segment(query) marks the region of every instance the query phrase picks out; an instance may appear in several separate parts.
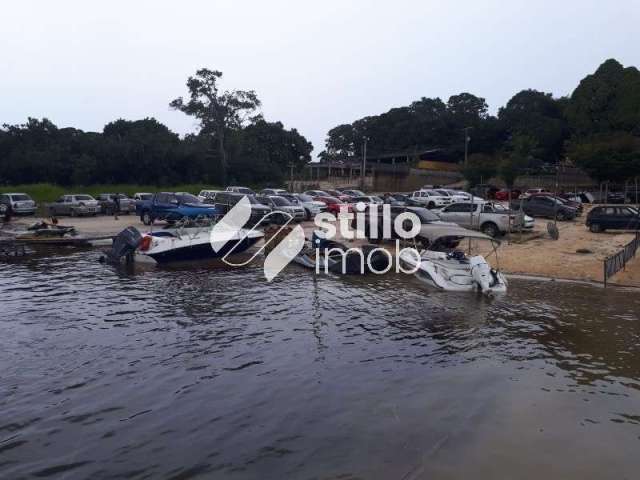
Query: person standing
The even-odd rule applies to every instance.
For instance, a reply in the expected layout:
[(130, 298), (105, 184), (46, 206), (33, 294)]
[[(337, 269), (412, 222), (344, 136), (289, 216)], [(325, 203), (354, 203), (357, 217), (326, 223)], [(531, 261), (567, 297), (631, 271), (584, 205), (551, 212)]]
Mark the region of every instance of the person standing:
[(114, 219), (117, 220), (118, 220), (118, 214), (120, 210), (120, 194), (115, 194), (113, 198), (114, 206)]

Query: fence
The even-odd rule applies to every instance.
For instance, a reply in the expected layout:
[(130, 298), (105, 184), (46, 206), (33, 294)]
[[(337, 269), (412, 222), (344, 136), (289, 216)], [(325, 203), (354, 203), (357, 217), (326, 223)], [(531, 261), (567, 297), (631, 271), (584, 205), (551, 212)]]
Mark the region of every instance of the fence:
[(636, 232), (635, 238), (630, 242), (620, 251), (614, 255), (606, 258), (604, 261), (604, 285), (606, 288), (608, 279), (610, 278), (618, 272), (625, 269), (628, 261), (635, 257), (637, 251), (640, 246), (640, 232)]

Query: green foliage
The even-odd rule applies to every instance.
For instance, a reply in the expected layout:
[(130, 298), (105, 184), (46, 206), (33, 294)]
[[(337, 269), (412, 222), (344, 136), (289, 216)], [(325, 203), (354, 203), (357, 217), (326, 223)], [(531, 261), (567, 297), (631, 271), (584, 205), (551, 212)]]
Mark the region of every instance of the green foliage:
[(200, 134), (209, 136), (216, 142), (219, 156), (218, 163), (221, 179), (226, 181), (228, 166), (226, 138), (230, 131), (242, 129), (249, 115), (257, 110), (261, 104), (254, 91), (245, 91), (237, 90), (220, 92), (218, 81), (223, 76), (222, 72), (204, 68), (197, 71), (195, 76), (189, 77), (186, 85), (189, 91), (189, 99), (185, 101), (181, 96), (170, 102), (170, 107), (196, 118), (200, 123)]
[(584, 78), (572, 94), (566, 112), (572, 132), (576, 136), (582, 137), (619, 131), (631, 132), (637, 135), (640, 134), (640, 72), (634, 67), (624, 68), (620, 63), (613, 59), (609, 59), (598, 68), (595, 73)]
[(471, 154), (468, 159), (467, 165), (463, 167), (462, 173), (471, 188), (481, 183), (489, 181), (489, 179), (495, 176), (497, 172), (498, 162), (494, 156), (483, 154)]
[(29, 184), (6, 186), (0, 187), (0, 193), (18, 192), (22, 193), (26, 193), (39, 203), (46, 202), (53, 202), (62, 195), (72, 193), (79, 193), (91, 195), (95, 197), (101, 193), (124, 193), (130, 196), (137, 192), (179, 191), (196, 194), (205, 189), (212, 189), (210, 190), (223, 189), (220, 187), (204, 184), (182, 184), (167, 186), (128, 184), (99, 184), (87, 186), (76, 185), (72, 186), (63, 186), (45, 183)]
[(509, 135), (526, 135), (532, 137), (537, 145), (534, 154), (537, 158), (550, 163), (557, 163), (562, 156), (564, 143), (570, 133), (563, 111), (563, 100), (554, 99), (550, 93), (545, 93), (534, 90), (523, 90), (512, 97), (506, 105), (499, 112), (499, 118)]
[(517, 178), (525, 172), (535, 161), (534, 153), (537, 147), (537, 143), (533, 137), (525, 135), (514, 135), (506, 145), (506, 150), (499, 164), (498, 173), (499, 177), (505, 182), (507, 188), (512, 189)]
[(625, 132), (614, 132), (595, 135), (588, 139), (573, 142), (569, 149), (569, 157), (592, 177), (599, 182), (610, 181), (618, 182), (628, 180), (640, 175), (640, 138)]

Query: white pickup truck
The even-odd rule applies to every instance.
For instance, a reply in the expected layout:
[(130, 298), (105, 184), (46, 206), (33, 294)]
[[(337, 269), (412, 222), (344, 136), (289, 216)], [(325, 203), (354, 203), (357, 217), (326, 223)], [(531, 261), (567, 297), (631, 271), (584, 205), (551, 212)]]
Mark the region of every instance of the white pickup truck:
[(457, 203), (446, 206), (435, 213), (444, 221), (452, 222), (464, 227), (479, 230), (488, 235), (494, 237), (504, 234), (512, 230), (518, 230), (522, 228), (529, 228), (525, 221), (525, 216), (520, 212), (511, 211), (499, 204), (487, 201), (479, 203)]
[(452, 199), (449, 197), (441, 194), (434, 190), (428, 189), (413, 192), (410, 198), (415, 202), (425, 206), (430, 209), (441, 208), (446, 206), (452, 203)]

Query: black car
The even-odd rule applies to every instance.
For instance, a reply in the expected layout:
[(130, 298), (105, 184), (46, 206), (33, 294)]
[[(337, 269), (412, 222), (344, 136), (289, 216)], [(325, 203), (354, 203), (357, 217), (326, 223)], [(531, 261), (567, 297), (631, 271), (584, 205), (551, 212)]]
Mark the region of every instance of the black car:
[(586, 225), (593, 233), (602, 232), (608, 229), (623, 230), (636, 230), (640, 229), (640, 213), (636, 208), (628, 206), (600, 206), (592, 209), (587, 216)]
[[(211, 201), (216, 208), (220, 213), (225, 214), (244, 197), (247, 197), (251, 204), (251, 215), (248, 227), (254, 226), (263, 222), (264, 217), (271, 212), (271, 208), (259, 202), (254, 195), (246, 195), (242, 193), (226, 191), (216, 193), (214, 198)], [(268, 219), (263, 223), (269, 223)]]
[(553, 197), (544, 195), (536, 195), (524, 199), (520, 199), (512, 202), (510, 207), (512, 210), (519, 211), (521, 207), (525, 214), (534, 217), (541, 217), (556, 218), (561, 221), (568, 220), (573, 220), (578, 214), (577, 209), (569, 206), (562, 201)]

